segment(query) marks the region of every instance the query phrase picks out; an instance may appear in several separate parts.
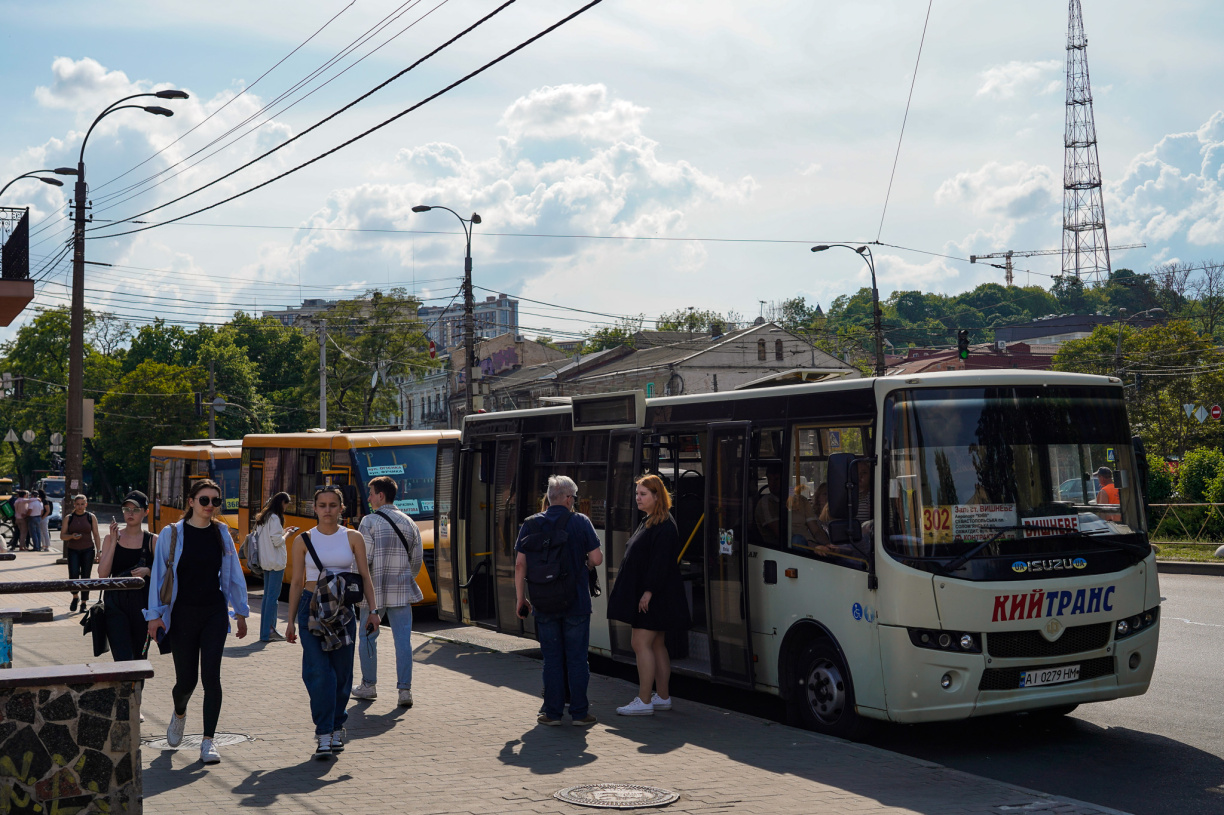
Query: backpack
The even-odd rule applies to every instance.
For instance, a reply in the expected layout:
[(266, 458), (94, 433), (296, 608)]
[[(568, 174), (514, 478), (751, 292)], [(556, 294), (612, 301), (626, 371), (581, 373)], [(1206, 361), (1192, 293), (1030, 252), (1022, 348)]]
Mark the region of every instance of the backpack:
[(526, 520), (527, 533), (518, 547), (526, 556), (526, 571), (527, 593), (534, 608), (541, 613), (562, 613), (575, 603), (576, 595), (576, 582), (569, 569), (567, 526), (574, 513), (567, 512), (565, 517), (550, 525), (543, 512)]
[(259, 559), (259, 537), (262, 527), (258, 527), (247, 535), (239, 549), (239, 556), (246, 561), (248, 569), (254, 576), (259, 577), (264, 574)]

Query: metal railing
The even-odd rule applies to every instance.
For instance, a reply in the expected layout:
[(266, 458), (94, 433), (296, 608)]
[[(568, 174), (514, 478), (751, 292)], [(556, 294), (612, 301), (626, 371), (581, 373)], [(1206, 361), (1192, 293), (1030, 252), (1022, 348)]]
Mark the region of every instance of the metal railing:
[[(1224, 503), (1154, 503), (1149, 505), (1149, 534), (1154, 543), (1163, 543), (1188, 546), (1218, 547), (1224, 540)], [(1167, 525), (1181, 530), (1186, 540), (1158, 540), (1156, 532), (1171, 518), (1173, 522)], [(1217, 528), (1209, 530), (1214, 521), (1218, 522)], [(1207, 508), (1199, 518), (1201, 508)], [(1215, 536), (1213, 538), (1205, 537), (1205, 533)], [(1166, 526), (1165, 535), (1170, 530)]]
[[(144, 589), (147, 584), (144, 577), (120, 577), (114, 578), (66, 579), (26, 581), (0, 582), (0, 595), (24, 594), (69, 591), (137, 590)], [(19, 609), (0, 609), (0, 669), (12, 668), (13, 632), (13, 618), (22, 616)]]

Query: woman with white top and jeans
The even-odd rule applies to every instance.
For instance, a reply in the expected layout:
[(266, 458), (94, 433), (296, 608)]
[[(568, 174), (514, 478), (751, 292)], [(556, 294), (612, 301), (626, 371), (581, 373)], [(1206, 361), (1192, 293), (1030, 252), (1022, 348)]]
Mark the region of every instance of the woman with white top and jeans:
[[(167, 743), (176, 748), (183, 738), (188, 702), (200, 677), (204, 686), (201, 761), (208, 765), (221, 761), (213, 742), (223, 697), (220, 673), (222, 653), (229, 630), (229, 608), (233, 609), (239, 639), (246, 637), (249, 612), (245, 580), (239, 559), (227, 526), (213, 519), (222, 507), (221, 487), (210, 479), (195, 480), (189, 491), (184, 519), (163, 528), (156, 543), (145, 618), (148, 622), (148, 635), (161, 644), (163, 635), (170, 637), (176, 680), (172, 690), (173, 710), (167, 730)], [(162, 603), (162, 585), (170, 585), (169, 603)]]
[(285, 639), (276, 629), (279, 597), (287, 560), (286, 538), (298, 531), (297, 527), (283, 527), (284, 511), (291, 497), (283, 491), (272, 496), (255, 518), (255, 526), (260, 568), (263, 572), (263, 597), (261, 605), (260, 642), (279, 641)]
[[(323, 569), (323, 578), (342, 572), (356, 572), (360, 575), (365, 596), (372, 609), (378, 607), (369, 570), (364, 538), (359, 532), (339, 526), (344, 507), (341, 489), (335, 485), (316, 490), (313, 501), (318, 526), (294, 540), (293, 571), (289, 600), (289, 610), (285, 638), (290, 644), (298, 641), (298, 627), (302, 630), (302, 676), (308, 692), (317, 743), (314, 758), (323, 759), (343, 751), (345, 737), (344, 728), (352, 687), (357, 619), (344, 607), (338, 615), (342, 621), (340, 642), (326, 641), (322, 632), (311, 630), (312, 614), (317, 625), (319, 609), (314, 600), (321, 572), (306, 548), (307, 534)], [(372, 612), (364, 623), (367, 628), (379, 625), (379, 618)]]

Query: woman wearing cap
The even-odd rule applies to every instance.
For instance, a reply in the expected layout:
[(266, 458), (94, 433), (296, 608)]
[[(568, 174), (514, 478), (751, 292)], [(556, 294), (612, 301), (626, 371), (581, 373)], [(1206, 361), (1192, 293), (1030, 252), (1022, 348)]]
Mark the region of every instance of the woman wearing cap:
[[(101, 550), (101, 540), (96, 515), (87, 511), (88, 501), (85, 495), (79, 495), (73, 497), (73, 512), (63, 519), (61, 533), (68, 565), (69, 579), (87, 579), (91, 577), (96, 554)], [(89, 590), (84, 590), (78, 602), (77, 591), (72, 591), (73, 597), (69, 611), (77, 611), (79, 601), (81, 610), (85, 612), (89, 597)]]
[[(122, 507), (124, 526), (120, 527), (117, 521), (112, 520), (108, 534), (104, 539), (98, 570), (99, 577), (137, 577), (146, 578), (151, 574), (155, 536), (143, 529), (148, 503), (147, 497), (139, 491), (132, 491), (124, 499)], [(146, 597), (144, 592), (137, 590), (107, 590), (104, 595), (107, 635), (115, 661), (127, 661), (141, 658), (148, 627), (143, 615)]]

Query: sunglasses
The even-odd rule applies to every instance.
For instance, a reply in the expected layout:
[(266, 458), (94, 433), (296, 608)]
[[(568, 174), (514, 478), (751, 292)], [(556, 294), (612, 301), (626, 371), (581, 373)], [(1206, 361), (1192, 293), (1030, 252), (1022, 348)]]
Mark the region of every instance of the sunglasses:
[(220, 496), (215, 497), (200, 495), (195, 500), (200, 506), (205, 507), (209, 506), (210, 504), (219, 508), (222, 506), (223, 500)]
[(124, 506), (121, 510), (125, 513), (136, 513), (142, 511), (142, 508), (135, 506)]

